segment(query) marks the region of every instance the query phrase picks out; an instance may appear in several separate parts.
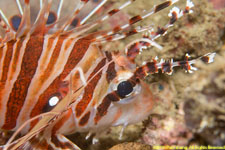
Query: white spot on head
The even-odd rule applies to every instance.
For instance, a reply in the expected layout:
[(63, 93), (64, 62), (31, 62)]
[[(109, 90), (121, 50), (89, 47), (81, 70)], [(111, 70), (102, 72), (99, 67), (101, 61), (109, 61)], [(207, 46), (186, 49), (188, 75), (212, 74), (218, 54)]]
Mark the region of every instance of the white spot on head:
[(56, 96), (54, 96), (49, 99), (49, 104), (50, 106), (54, 106), (59, 102), (59, 98)]

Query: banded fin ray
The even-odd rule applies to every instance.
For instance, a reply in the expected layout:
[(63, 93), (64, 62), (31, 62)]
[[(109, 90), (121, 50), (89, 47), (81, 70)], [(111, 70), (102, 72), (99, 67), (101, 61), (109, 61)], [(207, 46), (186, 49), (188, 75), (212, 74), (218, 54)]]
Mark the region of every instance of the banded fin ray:
[[(16, 141), (10, 145), (7, 149), (14, 150), (19, 150), (23, 149), (28, 150), (30, 149), (35, 150), (41, 150), (45, 149), (52, 150), (58, 149), (56, 150), (81, 150), (81, 149), (68, 139), (64, 136), (60, 134), (54, 135), (50, 136), (52, 137), (47, 136), (43, 136), (43, 132), (42, 132), (37, 135), (32, 137), (32, 138), (25, 142), (23, 142), (23, 144), (18, 147), (17, 146), (17, 142), (19, 141)], [(5, 150), (5, 147), (0, 146), (0, 150)]]
[(49, 15), (49, 11), (51, 6), (52, 0), (45, 0), (44, 2), (43, 0), (43, 4), (39, 7), (41, 7), (37, 18), (31, 30), (32, 33), (39, 34), (44, 34), (44, 33), (46, 29), (46, 23)]
[(30, 18), (30, 4), (29, 0), (25, 0), (25, 3), (22, 17), (19, 27), (16, 34), (16, 37), (19, 37), (25, 35), (29, 32), (30, 32), (31, 25)]

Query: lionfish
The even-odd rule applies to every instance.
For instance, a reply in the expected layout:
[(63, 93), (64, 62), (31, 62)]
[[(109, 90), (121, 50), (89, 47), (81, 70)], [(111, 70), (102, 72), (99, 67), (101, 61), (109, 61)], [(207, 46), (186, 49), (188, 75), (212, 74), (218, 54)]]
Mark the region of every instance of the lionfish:
[[(142, 14), (131, 17), (127, 22), (107, 30), (93, 30), (100, 24), (109, 23), (110, 19), (121, 10), (134, 3), (134, 0), (128, 0), (119, 6), (110, 10), (103, 15), (99, 15), (94, 19), (90, 20), (98, 11), (108, 3), (107, 0), (76, 0), (73, 4), (77, 4), (71, 13), (64, 16), (61, 14), (65, 4), (63, 0), (56, 1), (48, 0), (33, 1), (25, 0), (22, 2), (19, 0), (9, 4), (16, 4), (18, 14), (11, 17), (0, 9), (0, 23), (2, 35), (0, 39), (0, 117), (0, 127), (2, 131), (15, 131), (10, 140), (4, 145), (0, 149), (78, 149), (80, 148), (63, 136), (65, 135), (80, 132), (98, 133), (112, 126), (117, 126), (121, 125), (126, 126), (140, 121), (147, 117), (150, 113), (154, 103), (154, 95), (144, 81), (145, 77), (158, 72), (169, 74), (173, 73), (173, 68), (179, 66), (189, 72), (197, 69), (191, 65), (200, 60), (207, 63), (212, 63), (215, 53), (209, 53), (196, 59), (190, 60), (188, 54), (183, 61), (166, 61), (162, 59), (159, 62), (156, 58), (149, 62), (145, 62), (140, 66), (136, 66), (134, 59), (145, 49), (152, 46), (162, 49), (162, 47), (154, 41), (162, 35), (166, 34), (167, 30), (181, 17), (185, 14), (192, 12), (191, 8), (195, 5), (189, 0), (186, 1), (186, 6), (183, 11), (177, 7), (173, 7), (169, 13), (169, 21), (164, 27), (158, 27), (155, 32), (152, 26), (129, 28), (134, 24), (176, 3), (179, 0), (168, 0), (153, 7), (153, 9), (144, 11)], [(142, 38), (134, 40), (126, 46), (124, 52), (112, 52), (104, 51), (101, 44), (122, 39), (135, 34), (144, 32), (149, 34), (145, 34)], [(12, 141), (20, 131), (24, 136), (13, 142)], [(37, 11), (32, 8), (31, 2), (37, 7), (41, 8)]]

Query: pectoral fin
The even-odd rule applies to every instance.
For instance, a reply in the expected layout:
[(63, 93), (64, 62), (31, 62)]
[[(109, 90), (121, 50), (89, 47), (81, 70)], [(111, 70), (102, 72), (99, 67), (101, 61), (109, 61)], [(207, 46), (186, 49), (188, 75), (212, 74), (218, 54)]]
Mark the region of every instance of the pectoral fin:
[[(24, 150), (81, 150), (81, 149), (64, 136), (59, 134), (57, 135), (53, 135), (50, 137), (44, 137), (40, 135), (35, 136), (18, 147), (13, 147), (16, 146), (17, 142), (12, 143), (7, 149), (8, 150), (13, 150), (11, 149), (19, 150), (23, 149)], [(4, 149), (4, 145), (3, 147), (0, 147), (0, 150), (2, 150)]]

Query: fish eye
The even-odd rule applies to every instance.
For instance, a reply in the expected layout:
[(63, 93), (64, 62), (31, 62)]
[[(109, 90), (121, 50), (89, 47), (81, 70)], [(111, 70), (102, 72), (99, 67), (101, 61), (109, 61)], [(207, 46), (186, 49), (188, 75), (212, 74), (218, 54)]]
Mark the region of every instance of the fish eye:
[(133, 91), (133, 86), (131, 82), (129, 81), (123, 81), (119, 83), (117, 87), (117, 92), (120, 97), (124, 98), (130, 95)]

